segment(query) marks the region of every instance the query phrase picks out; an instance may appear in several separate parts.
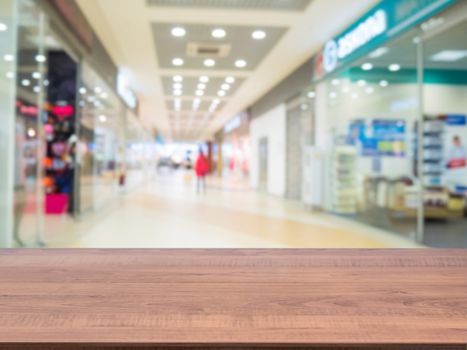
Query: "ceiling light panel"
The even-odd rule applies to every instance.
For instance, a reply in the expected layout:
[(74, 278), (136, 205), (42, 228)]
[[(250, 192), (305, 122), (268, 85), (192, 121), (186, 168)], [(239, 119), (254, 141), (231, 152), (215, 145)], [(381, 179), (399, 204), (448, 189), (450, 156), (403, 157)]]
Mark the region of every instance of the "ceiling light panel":
[[(157, 22), (152, 24), (154, 43), (158, 64), (161, 69), (200, 70), (239, 70), (235, 65), (236, 60), (242, 59), (247, 62), (247, 66), (240, 69), (247, 71), (254, 70), (283, 36), (286, 31), (285, 27), (264, 27), (260, 28), (251, 26), (226, 26), (218, 27), (214, 25), (183, 23), (174, 24)], [(182, 27), (186, 32), (185, 37), (181, 38), (172, 36), (171, 31), (176, 27)], [(212, 37), (212, 33), (215, 28), (225, 30), (226, 36), (221, 39)], [(252, 32), (262, 30), (267, 36), (261, 40), (252, 39)], [(215, 59), (215, 67), (206, 67), (203, 62), (207, 59)], [(176, 65), (172, 62), (174, 58), (184, 59), (183, 65)]]
[(146, 0), (147, 6), (164, 7), (209, 8), (229, 10), (240, 10), (244, 9), (255, 10), (284, 11), (305, 11), (311, 0), (234, 0), (236, 1), (228, 0)]

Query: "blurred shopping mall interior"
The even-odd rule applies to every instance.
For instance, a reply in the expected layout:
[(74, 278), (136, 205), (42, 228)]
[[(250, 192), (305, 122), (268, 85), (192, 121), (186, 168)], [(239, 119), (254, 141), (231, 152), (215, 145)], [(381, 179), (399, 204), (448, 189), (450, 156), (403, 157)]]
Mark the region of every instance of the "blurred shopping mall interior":
[(0, 247), (127, 248), (243, 248), (385, 248), (436, 247), (467, 248), (467, 0), (8, 0), (0, 0)]

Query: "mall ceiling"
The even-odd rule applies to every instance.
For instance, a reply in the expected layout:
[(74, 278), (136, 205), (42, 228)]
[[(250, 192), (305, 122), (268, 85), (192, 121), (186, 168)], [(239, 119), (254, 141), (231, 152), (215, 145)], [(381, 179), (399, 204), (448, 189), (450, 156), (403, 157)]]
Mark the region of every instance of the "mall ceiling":
[(77, 0), (79, 5), (116, 63), (129, 76), (140, 99), (140, 114), (146, 124), (158, 128), (168, 139), (183, 140), (199, 140), (210, 136), (222, 127), (229, 119), (249, 106), (316, 52), (325, 41), (350, 23), (378, 0), (349, 1), (345, 0), (112, 0)]

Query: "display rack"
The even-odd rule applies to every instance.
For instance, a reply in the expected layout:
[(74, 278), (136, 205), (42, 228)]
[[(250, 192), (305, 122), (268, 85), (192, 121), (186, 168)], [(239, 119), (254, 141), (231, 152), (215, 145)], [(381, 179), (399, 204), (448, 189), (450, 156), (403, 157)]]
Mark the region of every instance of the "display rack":
[(358, 194), (356, 172), (357, 151), (355, 147), (351, 146), (337, 146), (334, 150), (331, 161), (331, 171), (332, 173), (330, 177), (331, 197), (331, 210), (336, 213), (349, 215), (357, 213), (357, 200)]

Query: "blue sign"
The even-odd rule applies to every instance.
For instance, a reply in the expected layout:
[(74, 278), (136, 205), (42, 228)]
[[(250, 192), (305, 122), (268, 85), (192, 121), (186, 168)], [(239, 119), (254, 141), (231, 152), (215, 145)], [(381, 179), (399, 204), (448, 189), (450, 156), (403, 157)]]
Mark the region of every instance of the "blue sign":
[(467, 124), (466, 119), (466, 115), (446, 115), (445, 118), (446, 118), (445, 121), (447, 125), (456, 126), (464, 126)]
[(368, 12), (341, 34), (327, 42), (322, 51), (320, 59), (316, 60), (317, 64), (322, 65), (322, 69), (316, 69), (318, 78), (323, 75), (331, 72), (344, 63), (352, 60), (368, 52), (373, 48), (398, 35), (420, 23), (442, 10), (458, 1), (456, 0), (383, 0)]

